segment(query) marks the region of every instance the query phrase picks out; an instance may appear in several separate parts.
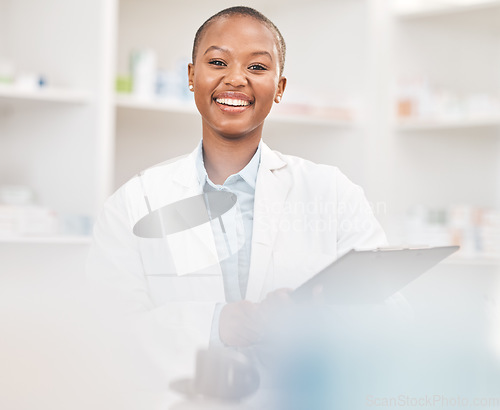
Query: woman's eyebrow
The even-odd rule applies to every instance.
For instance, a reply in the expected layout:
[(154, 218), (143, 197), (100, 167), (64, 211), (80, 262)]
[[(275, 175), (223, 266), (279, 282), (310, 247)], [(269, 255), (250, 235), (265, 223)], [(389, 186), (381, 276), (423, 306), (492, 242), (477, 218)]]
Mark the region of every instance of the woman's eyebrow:
[(272, 56), (269, 52), (265, 51), (256, 51), (250, 54), (253, 56), (264, 55), (265, 55), (269, 57), (271, 61), (273, 60)]
[[(230, 54), (229, 50), (225, 48), (213, 45), (212, 45), (205, 51), (204, 55), (211, 51), (218, 51), (222, 52), (226, 54)], [(273, 60), (272, 55), (267, 51), (257, 51), (250, 53), (251, 56), (255, 56), (264, 55), (269, 57), (272, 62)]]
[(229, 50), (226, 49), (218, 46), (212, 45), (214, 46), (210, 46), (205, 52), (204, 55), (208, 53), (208, 52), (213, 50), (218, 51), (220, 51), (227, 54), (228, 52), (229, 54)]

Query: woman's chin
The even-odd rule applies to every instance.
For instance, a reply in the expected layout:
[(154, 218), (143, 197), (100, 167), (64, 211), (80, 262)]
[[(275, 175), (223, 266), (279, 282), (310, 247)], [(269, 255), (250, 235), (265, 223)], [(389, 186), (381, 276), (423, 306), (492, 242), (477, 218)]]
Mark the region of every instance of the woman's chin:
[(211, 127), (215, 134), (225, 139), (232, 140), (259, 138), (261, 137), (263, 125), (263, 121), (262, 123), (255, 126), (241, 126), (241, 124), (227, 124), (224, 126), (215, 127)]

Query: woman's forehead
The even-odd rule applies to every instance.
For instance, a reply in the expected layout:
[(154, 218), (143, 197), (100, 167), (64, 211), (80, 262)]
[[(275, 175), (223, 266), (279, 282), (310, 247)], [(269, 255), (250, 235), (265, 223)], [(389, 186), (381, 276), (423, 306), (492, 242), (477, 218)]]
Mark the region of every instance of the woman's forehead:
[(250, 49), (254, 52), (266, 51), (276, 58), (278, 53), (275, 35), (264, 23), (252, 17), (246, 16), (228, 16), (219, 18), (210, 24), (207, 28), (200, 42), (198, 52), (203, 54), (209, 49), (214, 47), (224, 49), (233, 50)]

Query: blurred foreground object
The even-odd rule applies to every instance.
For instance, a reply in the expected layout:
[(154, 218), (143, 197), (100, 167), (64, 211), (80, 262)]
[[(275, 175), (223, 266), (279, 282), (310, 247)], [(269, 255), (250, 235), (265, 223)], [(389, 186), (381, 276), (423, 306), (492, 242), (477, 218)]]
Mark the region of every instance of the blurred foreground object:
[(238, 401), (255, 393), (259, 386), (259, 375), (256, 369), (248, 358), (243, 354), (237, 351), (223, 348), (213, 348), (198, 351), (196, 362), (196, 373), (194, 379), (186, 379), (173, 381), (170, 386), (174, 390), (193, 398), (197, 396), (215, 398), (230, 401)]

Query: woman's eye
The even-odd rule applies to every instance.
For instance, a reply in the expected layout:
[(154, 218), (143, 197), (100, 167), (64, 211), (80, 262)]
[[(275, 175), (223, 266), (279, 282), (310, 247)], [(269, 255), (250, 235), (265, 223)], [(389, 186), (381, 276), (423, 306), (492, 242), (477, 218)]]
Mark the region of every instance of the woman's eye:
[(209, 64), (217, 66), (225, 66), (225, 63), (223, 61), (217, 60), (213, 60), (209, 61)]
[(262, 65), (258, 64), (254, 64), (250, 66), (249, 65), (249, 69), (254, 70), (267, 70), (265, 69), (267, 68)]

